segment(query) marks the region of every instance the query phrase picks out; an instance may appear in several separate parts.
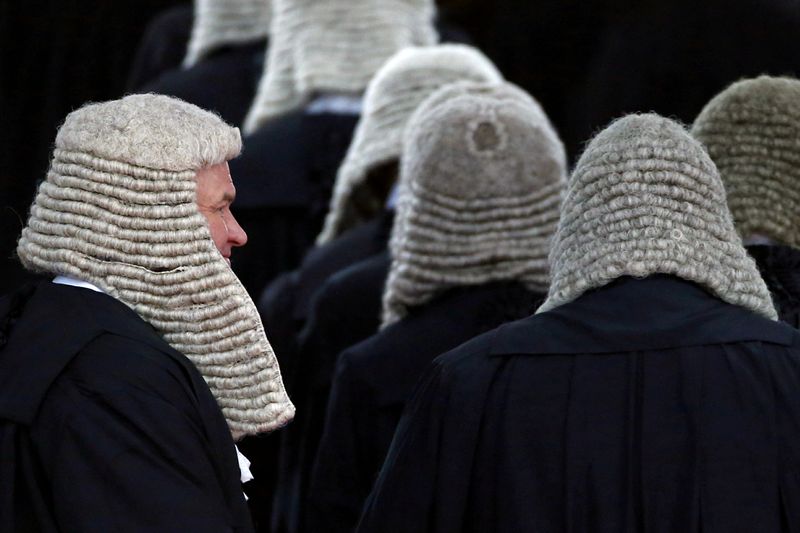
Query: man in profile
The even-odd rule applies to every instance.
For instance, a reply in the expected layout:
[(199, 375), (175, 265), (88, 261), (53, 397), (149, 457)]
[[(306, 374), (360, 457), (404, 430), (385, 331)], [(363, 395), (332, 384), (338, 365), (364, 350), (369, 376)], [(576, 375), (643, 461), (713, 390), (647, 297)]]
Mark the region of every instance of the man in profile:
[(116, 101), (88, 105), (70, 114), (58, 132), (50, 170), (37, 195), (18, 245), (18, 256), (27, 269), (55, 276), (53, 280), (19, 290), (0, 303), (0, 531), (252, 531), (240, 483), (246, 468), (240, 470), (234, 440), (280, 427), (291, 419), (294, 409), (284, 391), (279, 370), (254, 306), (229, 266), (231, 252), (248, 238), (229, 211), (235, 194), (227, 164), (241, 149), (240, 133), (213, 114), (171, 97), (136, 94)]

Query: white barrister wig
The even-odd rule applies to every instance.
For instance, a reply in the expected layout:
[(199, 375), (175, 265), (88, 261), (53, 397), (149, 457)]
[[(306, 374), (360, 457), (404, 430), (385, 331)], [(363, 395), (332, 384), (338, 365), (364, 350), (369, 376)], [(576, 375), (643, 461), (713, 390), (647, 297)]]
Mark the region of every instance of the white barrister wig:
[(399, 160), (402, 153), (402, 138), (408, 120), (420, 103), (436, 90), (448, 84), (460, 81), (490, 82), (499, 83), (503, 77), (489, 59), (474, 47), (458, 44), (443, 44), (438, 46), (404, 48), (384, 64), (371, 81), (366, 91), (363, 111), (347, 154), (338, 172), (330, 207), (323, 230), (318, 238), (319, 244), (329, 241), (347, 229), (376, 215), (383, 208), (384, 198), (371, 197), (367, 181), (370, 172), (381, 165)]
[(769, 292), (752, 258), (748, 256), (736, 231), (726, 201), (725, 190), (716, 167), (702, 145), (675, 121), (653, 114), (642, 114), (618, 119), (594, 137), (580, 158), (571, 177), (551, 255), (552, 281), (547, 299), (538, 312), (542, 312), (576, 299), (586, 291), (603, 286), (622, 276), (645, 277), (656, 273), (670, 274), (699, 284), (726, 302), (746, 308), (771, 319), (778, 319)]
[(527, 93), (508, 83), (493, 84), (462, 82), (444, 87), (429, 97), (413, 114), (405, 133), (397, 211), (390, 241), (392, 263), (383, 296), (383, 327), (404, 317), (410, 308), (424, 304), (449, 288), (500, 281), (519, 281), (534, 291), (545, 292), (549, 282), (548, 252), (557, 223), (567, 172), (565, 151), (562, 143), (540, 105)]
[(214, 244), (205, 219), (196, 206), (196, 172), (202, 168), (224, 162), (238, 155), (241, 145), (239, 130), (224, 123), (218, 116), (175, 98), (144, 93), (109, 102), (87, 105), (71, 113), (58, 131), (51, 167), (34, 200), (29, 220), (20, 237), (17, 252), (24, 265), (34, 271), (69, 276), (93, 283), (127, 305), (153, 326), (171, 346), (187, 356), (200, 370), (220, 406), (235, 439), (279, 428), (293, 418), (294, 409), (285, 392), (277, 361), (267, 339), (255, 305)]
[(271, 18), (271, 0), (195, 0), (193, 24), (191, 34), (183, 64), (187, 68), (192, 66), (212, 52), (224, 46), (243, 44), (260, 40), (268, 37)]
[(245, 133), (252, 133), (268, 119), (303, 106), (314, 93), (361, 93), (384, 62), (399, 50), (407, 46), (435, 44), (438, 38), (433, 23), (436, 9), (432, 0), (273, 0), (273, 16), (270, 35), (271, 40), (265, 68), (256, 97), (245, 121)]
[(757, 78), (736, 82), (711, 100), (696, 119), (691, 131), (695, 138), (703, 143), (720, 172), (727, 194), (727, 201), (738, 231), (743, 238), (760, 235), (796, 248), (800, 248), (800, 79), (762, 76)]

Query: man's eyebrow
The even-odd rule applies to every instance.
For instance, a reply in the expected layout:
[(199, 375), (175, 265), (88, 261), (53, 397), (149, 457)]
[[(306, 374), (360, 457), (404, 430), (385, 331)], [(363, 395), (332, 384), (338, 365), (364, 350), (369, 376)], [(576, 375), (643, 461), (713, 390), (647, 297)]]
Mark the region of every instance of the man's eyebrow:
[(227, 203), (231, 203), (235, 200), (236, 194), (234, 193), (229, 192), (225, 192), (221, 201)]

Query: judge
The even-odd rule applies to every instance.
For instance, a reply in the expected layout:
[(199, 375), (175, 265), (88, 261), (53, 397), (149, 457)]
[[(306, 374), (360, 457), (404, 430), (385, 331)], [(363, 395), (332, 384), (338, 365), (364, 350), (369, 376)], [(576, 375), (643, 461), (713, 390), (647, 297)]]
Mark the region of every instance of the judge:
[(338, 359), (323, 434), (312, 475), (308, 511), (313, 530), (354, 531), (361, 509), (384, 458), (401, 413), (416, 380), (435, 356), (503, 323), (529, 315), (544, 297), (549, 281), (547, 254), (556, 223), (566, 174), (566, 156), (561, 141), (540, 106), (531, 97), (511, 84), (457, 83), (437, 91), (416, 110), (406, 129), (397, 212), (390, 242), (392, 264), (383, 294), (383, 328), (378, 334), (346, 350)]
[(753, 256), (770, 290), (781, 319), (796, 328), (800, 327), (800, 173), (794, 161), (800, 156), (800, 83), (797, 79), (762, 76), (732, 84), (709, 102), (692, 127), (692, 134), (705, 145), (718, 168), (726, 190), (727, 199), (737, 230), (742, 237), (749, 253)]
[(241, 149), (240, 133), (210, 113), (176, 99), (157, 95), (134, 95), (115, 101), (88, 105), (70, 114), (57, 134), (50, 171), (40, 187), (18, 245), (18, 254), (25, 268), (50, 276), (52, 280), (18, 291), (0, 304), (0, 530), (19, 531), (252, 531), (252, 525), (240, 482), (249, 479), (245, 460), (237, 456), (233, 440), (277, 429), (292, 419), (294, 408), (285, 394), (278, 366), (253, 304), (230, 268), (231, 253), (248, 239), (229, 210), (236, 193), (227, 164)]
[(352, 142), (338, 171), (324, 229), (318, 237), (318, 246), (309, 251), (299, 268), (278, 278), (265, 292), (259, 302), (259, 309), (270, 336), (280, 339), (282, 361), (295, 358), (297, 350), (295, 341), (305, 323), (313, 295), (331, 274), (385, 250), (395, 210), (385, 208), (389, 193), (395, 185), (403, 146), (402, 139), (408, 119), (422, 101), (437, 89), (449, 83), (465, 80), (495, 82), (502, 80), (500, 74), (487, 58), (474, 48), (456, 43), (434, 46), (404, 48), (386, 62), (371, 81), (366, 90), (364, 112), (359, 119)]
[(620, 532), (656, 531), (707, 532), (752, 531), (790, 531), (800, 526), (800, 448), (800, 333), (779, 321), (766, 286), (736, 234), (718, 171), (700, 144), (677, 123), (653, 114), (628, 116), (611, 124), (590, 142), (571, 176), (551, 254), (552, 278), (547, 299), (535, 315), (491, 331), (435, 360), (417, 386), (361, 519), (358, 532), (569, 531)]

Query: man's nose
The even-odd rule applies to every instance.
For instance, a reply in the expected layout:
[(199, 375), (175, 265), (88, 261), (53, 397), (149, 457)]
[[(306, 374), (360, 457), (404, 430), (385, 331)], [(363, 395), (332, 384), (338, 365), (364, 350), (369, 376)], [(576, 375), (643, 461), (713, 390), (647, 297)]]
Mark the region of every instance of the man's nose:
[(239, 224), (235, 218), (231, 213), (231, 222), (228, 226), (228, 239), (232, 246), (237, 247), (243, 246), (247, 243), (248, 237), (244, 229)]

